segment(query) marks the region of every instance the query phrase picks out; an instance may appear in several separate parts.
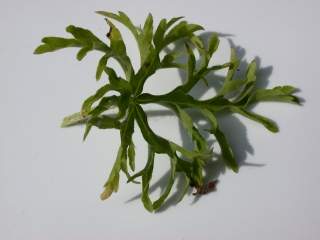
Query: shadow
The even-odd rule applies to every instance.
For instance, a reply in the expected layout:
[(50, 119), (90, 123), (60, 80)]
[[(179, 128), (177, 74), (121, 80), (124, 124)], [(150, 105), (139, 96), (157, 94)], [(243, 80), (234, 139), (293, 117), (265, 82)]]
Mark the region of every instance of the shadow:
[[(167, 171), (164, 175), (153, 184), (151, 185), (149, 189), (149, 193), (153, 193), (155, 190), (160, 189), (160, 193), (163, 193), (167, 185), (168, 180), (170, 175), (170, 171)], [(136, 200), (140, 199), (142, 194), (140, 193), (139, 193), (125, 202), (125, 203), (129, 203), (135, 200)]]
[[(248, 154), (253, 155), (254, 150), (248, 139), (245, 125), (233, 114), (219, 113), (217, 116), (220, 128), (224, 133), (232, 149), (240, 168), (245, 166), (248, 167), (263, 167), (265, 164), (246, 163)], [(202, 98), (211, 88), (217, 92), (222, 86), (225, 76), (220, 76), (212, 72), (205, 77), (208, 81), (208, 85), (200, 82), (190, 91), (190, 95), (197, 99)], [(220, 177), (220, 175), (225, 173), (226, 168), (220, 154), (216, 155), (206, 165), (204, 171), (204, 178), (206, 183), (216, 180)], [(235, 44), (231, 37), (234, 35), (230, 34), (217, 33), (221, 38), (226, 38), (230, 46), (235, 49), (240, 62), (240, 64), (234, 78), (239, 79), (244, 78), (249, 63), (245, 58), (246, 52), (244, 48)], [(171, 194), (162, 206), (156, 213), (160, 213), (177, 204), (184, 188), (185, 181), (183, 176), (180, 172), (176, 178), (176, 182), (175, 189), (172, 189)], [(272, 66), (261, 67), (261, 58), (255, 57), (257, 65), (257, 88), (265, 88), (269, 83), (269, 79), (273, 70)], [(210, 129), (209, 123), (201, 124), (202, 117), (198, 112), (192, 111), (188, 111), (190, 115), (199, 128), (205, 139), (214, 147), (218, 146), (207, 131), (201, 131), (204, 129)], [(194, 148), (194, 144), (188, 135), (180, 122), (179, 127), (183, 147), (191, 150)], [(165, 188), (169, 174), (168, 172), (150, 187), (150, 194), (159, 188), (162, 192)], [(212, 33), (213, 32), (206, 32), (200, 35), (206, 45)], [(185, 71), (179, 69), (179, 76), (183, 83), (186, 78)], [(182, 54), (177, 61), (183, 63), (187, 62), (187, 56)], [(148, 116), (162, 116), (162, 111), (152, 113), (148, 112)], [(196, 195), (191, 204), (195, 203), (201, 199), (202, 195)], [(140, 198), (142, 194), (138, 194), (126, 202), (130, 202)], [(174, 48), (175, 50), (185, 46), (178, 42)], [(164, 111), (164, 114), (171, 115), (170, 111)], [(192, 192), (191, 187), (187, 194), (191, 196)]]
[[(232, 149), (236, 159), (240, 167), (244, 166), (259, 167), (265, 166), (262, 164), (245, 163), (248, 154), (254, 155), (254, 150), (248, 139), (246, 127), (244, 125), (240, 120), (233, 115), (223, 113), (216, 115), (221, 129), (224, 133)], [(192, 89), (190, 93), (193, 97), (198, 99), (202, 97), (212, 88), (217, 92), (221, 88), (225, 77), (217, 75), (212, 71), (206, 78), (208, 82), (208, 86), (203, 83), (199, 83)], [(225, 173), (226, 167), (220, 155), (216, 160), (209, 161), (205, 167), (205, 182), (209, 182), (218, 179), (220, 175)], [(239, 79), (244, 76), (249, 63), (245, 58), (246, 52), (244, 48), (235, 44), (231, 38), (227, 38), (230, 46), (235, 49), (240, 62), (239, 66), (234, 78)], [(255, 60), (257, 64), (257, 88), (266, 88), (269, 82), (269, 78), (272, 73), (273, 66), (261, 67), (261, 59), (257, 56)], [(177, 200), (181, 193), (182, 186), (181, 177), (177, 179), (178, 182), (175, 191), (158, 212), (162, 212), (172, 206), (176, 205)], [(189, 149), (193, 149), (193, 144), (189, 137), (186, 133), (181, 123), (179, 125), (183, 147)], [(207, 45), (212, 32), (207, 32), (200, 35), (200, 36)], [(182, 83), (186, 77), (186, 76), (184, 71), (180, 70), (179, 73)], [(202, 119), (200, 115), (190, 114), (195, 121)], [(196, 195), (193, 200), (192, 204), (196, 203), (201, 197), (201, 195)], [(201, 126), (201, 129), (208, 129), (211, 127), (208, 124)], [(221, 37), (230, 37), (230, 34), (217, 34)], [(207, 132), (204, 136), (207, 140), (211, 139)], [(188, 59), (178, 59), (185, 63)], [(189, 190), (189, 195), (192, 193)]]

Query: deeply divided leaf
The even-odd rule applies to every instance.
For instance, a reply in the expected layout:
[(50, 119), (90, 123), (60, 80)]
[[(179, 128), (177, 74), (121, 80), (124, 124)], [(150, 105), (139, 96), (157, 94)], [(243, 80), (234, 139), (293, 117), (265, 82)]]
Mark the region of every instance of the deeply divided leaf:
[[(99, 51), (95, 73), (95, 79), (103, 81), (102, 86), (83, 101), (80, 111), (64, 118), (61, 126), (66, 127), (85, 123), (84, 140), (93, 128), (97, 128), (107, 132), (110, 128), (120, 132), (120, 146), (113, 166), (100, 197), (104, 200), (110, 197), (113, 193), (118, 191), (121, 173), (125, 175), (128, 183), (141, 181), (141, 200), (145, 209), (151, 212), (159, 210), (169, 196), (178, 173), (185, 179), (178, 202), (189, 192), (190, 187), (195, 187), (196, 195), (203, 194), (209, 191), (205, 173), (214, 156), (213, 152), (219, 153), (221, 158), (226, 166), (235, 172), (239, 171), (237, 156), (232, 149), (229, 140), (219, 125), (219, 113), (231, 114), (236, 113), (261, 124), (272, 133), (279, 130), (274, 121), (253, 111), (253, 106), (264, 101), (276, 101), (300, 104), (299, 98), (295, 94), (296, 88), (288, 85), (275, 87), (270, 89), (259, 88), (257, 72), (258, 66), (254, 60), (249, 63), (246, 72), (240, 77), (236, 74), (239, 70), (240, 62), (235, 49), (231, 47), (230, 60), (223, 64), (216, 63), (214, 55), (218, 50), (220, 41), (217, 33), (210, 34), (207, 40), (196, 33), (204, 29), (199, 25), (183, 21), (181, 17), (166, 19), (162, 18), (158, 24), (154, 22), (153, 16), (149, 14), (144, 22), (139, 27), (133, 23), (127, 15), (123, 12), (114, 13), (106, 11), (96, 12), (105, 18), (108, 24), (105, 33), (105, 37), (101, 39), (87, 29), (71, 25), (65, 28), (70, 37), (60, 37), (52, 36), (43, 38), (40, 45), (34, 50), (34, 54), (41, 54), (67, 48), (78, 48), (77, 59), (81, 60), (92, 51)], [(142, 107), (147, 104), (158, 104), (165, 107), (173, 113), (177, 118), (193, 144), (187, 147), (165, 138), (161, 133), (156, 133), (150, 126), (147, 111)], [(155, 95), (145, 92), (144, 86), (150, 77), (156, 74), (159, 69), (175, 68), (184, 73), (185, 78), (180, 85), (165, 94)], [(160, 196), (154, 202), (150, 197), (151, 181), (153, 174), (157, 154), (165, 155), (170, 163), (168, 178)], [(134, 70), (120, 31), (117, 27), (118, 22), (122, 24), (131, 32), (137, 43), (140, 55), (140, 66)], [(136, 148), (140, 150), (141, 144), (134, 144), (133, 137), (136, 128), (139, 128), (143, 138), (148, 146), (148, 157), (145, 165), (142, 169), (136, 170), (136, 161), (141, 161), (140, 157), (136, 157)], [(203, 80), (207, 86), (220, 86), (216, 95), (200, 100), (190, 91)], [(111, 67), (110, 58), (118, 62), (123, 72), (124, 76)], [(218, 77), (223, 80), (216, 83), (215, 72), (227, 68), (227, 75)], [(220, 152), (213, 148), (208, 138), (208, 131), (220, 147)], [(103, 143), (107, 150), (110, 142)], [(195, 119), (193, 112), (199, 113)], [(111, 144), (115, 144), (118, 140), (112, 140)], [(199, 123), (205, 121), (206, 127)], [(216, 172), (212, 168), (208, 171)], [(163, 83), (163, 79), (157, 79)], [(233, 132), (233, 128), (228, 131)]]

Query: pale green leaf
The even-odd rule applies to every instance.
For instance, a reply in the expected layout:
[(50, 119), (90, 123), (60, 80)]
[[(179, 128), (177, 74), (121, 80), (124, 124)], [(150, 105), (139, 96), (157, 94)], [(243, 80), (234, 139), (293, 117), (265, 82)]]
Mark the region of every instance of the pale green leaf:
[(64, 118), (61, 124), (62, 129), (63, 128), (79, 124), (84, 123), (88, 120), (88, 117), (84, 117), (80, 112), (76, 112), (78, 113), (75, 113), (65, 117)]

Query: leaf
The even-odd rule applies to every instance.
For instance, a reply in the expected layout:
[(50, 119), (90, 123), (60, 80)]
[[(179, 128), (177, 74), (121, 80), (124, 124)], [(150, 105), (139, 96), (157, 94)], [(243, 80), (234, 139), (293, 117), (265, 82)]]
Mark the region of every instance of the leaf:
[[(89, 116), (94, 117), (98, 116), (106, 111), (114, 108), (117, 106), (119, 106), (119, 97), (114, 95), (111, 96), (105, 97), (104, 97), (100, 100), (96, 107), (95, 107), (89, 111), (87, 115), (91, 115)], [(118, 117), (117, 120), (119, 119)]]
[(198, 129), (194, 126), (192, 118), (189, 115), (189, 114), (177, 105), (172, 105), (169, 105), (176, 113), (180, 120), (183, 126), (187, 131), (188, 135), (191, 137), (195, 144), (196, 150), (200, 151), (201, 152), (208, 153), (209, 151), (208, 147), (207, 142), (200, 133)]
[(146, 20), (141, 34), (139, 37), (140, 52), (141, 58), (141, 64), (144, 64), (148, 57), (151, 51), (153, 51), (152, 41), (153, 37), (153, 18), (151, 14), (149, 14)]
[(246, 82), (246, 80), (235, 80), (226, 82), (225, 83), (223, 87), (219, 92), (218, 94), (221, 95), (226, 95), (233, 92), (234, 91), (236, 91), (240, 89)]
[(101, 200), (105, 200), (110, 197), (113, 192), (117, 192), (119, 183), (119, 178), (120, 178), (119, 174), (121, 167), (122, 158), (123, 152), (123, 148), (124, 147), (120, 146), (118, 152), (116, 160), (109, 176), (107, 181), (104, 186), (105, 189), (104, 190), (100, 196)]
[(145, 82), (149, 77), (155, 73), (158, 68), (160, 68), (160, 61), (159, 56), (157, 56), (155, 51), (151, 51), (148, 57), (135, 76), (132, 81), (131, 84), (134, 91), (135, 96), (138, 96), (143, 90), (143, 89)]
[(125, 13), (119, 11), (118, 15), (110, 12), (102, 11), (97, 11), (98, 14), (111, 18), (121, 23), (127, 27), (131, 32), (135, 38), (138, 44), (139, 49), (141, 58), (141, 65), (144, 63), (148, 56), (150, 51), (153, 32), (153, 26), (152, 28), (153, 22), (152, 16), (150, 13), (148, 16), (145, 23), (142, 33), (140, 34), (129, 18)]
[(193, 33), (200, 30), (204, 30), (202, 29), (204, 28), (199, 25), (195, 24), (189, 24), (185, 21), (182, 21), (172, 28), (169, 32), (164, 38), (162, 42), (158, 47), (159, 50), (163, 49), (163, 48), (171, 43), (183, 38), (192, 36)]
[(99, 116), (91, 118), (88, 122), (88, 124), (92, 124), (91, 125), (96, 127), (100, 129), (109, 129), (111, 128), (120, 129), (120, 122), (116, 119), (106, 116), (102, 116), (104, 115), (100, 116)]
[(84, 47), (80, 49), (77, 55), (77, 59), (80, 61), (86, 56), (88, 52), (92, 50), (92, 48), (90, 47)]
[(83, 141), (85, 141), (87, 138), (92, 128), (92, 125), (90, 124), (86, 124), (86, 125), (83, 137)]
[(120, 32), (112, 22), (107, 19), (106, 20), (107, 23), (110, 27), (109, 33), (107, 35), (110, 40), (110, 46), (113, 52), (112, 56), (118, 61), (124, 71), (125, 74), (128, 81), (130, 81), (133, 74), (134, 74), (133, 69), (130, 58), (127, 55), (125, 43), (124, 43)]
[(157, 50), (160, 51), (161, 44), (164, 38), (164, 36), (167, 30), (174, 24), (178, 21), (184, 17), (175, 17), (177, 18), (172, 18), (168, 23), (166, 19), (162, 19), (159, 24), (155, 32), (153, 39), (153, 41), (155, 45)]
[(192, 182), (193, 186), (199, 187), (203, 185), (204, 178), (203, 174), (204, 162), (197, 158), (192, 162), (191, 175), (191, 176), (193, 180)]
[(127, 150), (125, 147), (123, 153), (122, 157), (121, 168), (121, 169), (124, 173), (126, 175), (127, 179), (130, 179), (131, 177), (128, 170), (128, 161)]
[(166, 19), (162, 19), (159, 24), (157, 28), (153, 37), (153, 41), (155, 46), (156, 46), (157, 49), (158, 47), (161, 43), (163, 41), (164, 35), (167, 29), (167, 21)]
[(161, 68), (183, 68), (186, 67), (182, 64), (180, 64), (176, 62), (175, 61), (177, 57), (177, 54), (175, 52), (171, 52), (171, 53), (165, 55), (162, 60), (160, 64)]
[(154, 95), (146, 93), (142, 94), (137, 98), (138, 102), (143, 104), (150, 103), (172, 104), (175, 104), (181, 107), (190, 106), (199, 106), (202, 104), (201, 102), (196, 100), (191, 96), (187, 94), (179, 88), (180, 89), (176, 89), (171, 92), (167, 94), (161, 95)]
[(233, 152), (225, 136), (218, 126), (218, 122), (214, 115), (210, 111), (206, 110), (202, 110), (202, 114), (210, 121), (212, 127), (210, 131), (215, 137), (218, 142), (221, 149), (222, 157), (224, 161), (225, 164), (235, 172), (237, 173), (239, 168), (234, 156)]
[(46, 37), (42, 39), (42, 42), (43, 44), (39, 46), (34, 50), (34, 54), (42, 54), (44, 53), (56, 51), (64, 48), (71, 47), (80, 47), (81, 45), (81, 44), (78, 40), (74, 39), (63, 38), (59, 37)]
[(161, 206), (168, 196), (171, 190), (174, 183), (175, 178), (176, 170), (177, 159), (175, 155), (173, 155), (170, 159), (170, 173), (167, 185), (164, 191), (160, 197), (153, 203), (153, 208), (154, 210), (158, 210)]
[(82, 105), (82, 107), (81, 112), (82, 116), (86, 116), (91, 110), (92, 105), (97, 101), (103, 97), (107, 92), (112, 90), (116, 90), (117, 89), (109, 84), (106, 84), (97, 90), (95, 94), (87, 98)]
[[(123, 161), (126, 161), (126, 150), (128, 146), (131, 142), (132, 135), (134, 130), (134, 117), (133, 112), (134, 114), (134, 109), (129, 109), (128, 118), (125, 122), (121, 124), (120, 132), (121, 134), (121, 144), (118, 153), (116, 161), (113, 167), (108, 180), (105, 185), (106, 190), (110, 190), (107, 188), (111, 188), (115, 193), (118, 189), (119, 181), (119, 173), (121, 169), (122, 166), (123, 168)], [(103, 200), (105, 199), (103, 194), (102, 193), (101, 198)], [(125, 168), (122, 170), (126, 170)]]
[(125, 94), (127, 93), (131, 93), (131, 87), (129, 83), (125, 80), (117, 76), (116, 72), (111, 68), (107, 67), (105, 67), (104, 70), (106, 73), (108, 75), (110, 84), (116, 88), (120, 92)]
[[(213, 71), (217, 71), (228, 67), (232, 64), (228, 63), (224, 63), (226, 64), (219, 65), (215, 65), (208, 68), (207, 67), (206, 65), (205, 65), (195, 73), (192, 79), (192, 81), (188, 81), (187, 83), (182, 86), (182, 88), (185, 92), (189, 92), (201, 79), (205, 78), (205, 76), (209, 73)], [(207, 64), (206, 62), (205, 64)]]
[(167, 26), (166, 26), (168, 30), (172, 25), (173, 25), (180, 20), (184, 18), (183, 16), (179, 16), (181, 17), (176, 17), (172, 18), (168, 21)]
[(145, 169), (144, 169), (140, 170), (140, 171), (135, 173), (134, 175), (130, 176), (130, 177), (127, 181), (127, 183), (134, 182), (135, 179), (139, 177), (141, 177), (144, 172)]
[(239, 102), (241, 101), (252, 93), (256, 82), (256, 74), (257, 66), (255, 61), (253, 60), (249, 65), (247, 69), (245, 86), (241, 93), (237, 98), (235, 101), (235, 102)]
[(223, 86), (221, 88), (218, 93), (220, 95), (226, 94), (232, 91), (229, 90), (233, 90), (234, 86), (235, 85), (239, 84), (240, 86), (243, 85), (238, 82), (236, 83), (231, 83), (233, 79), (234, 75), (237, 70), (240, 63), (240, 61), (237, 56), (236, 54), (236, 50), (233, 48), (231, 48), (230, 59), (230, 65), (227, 74), (226, 78), (225, 78)]
[(142, 134), (145, 140), (152, 146), (153, 150), (157, 153), (166, 153), (171, 156), (174, 153), (172, 153), (170, 145), (168, 141), (161, 137), (155, 134), (150, 127), (147, 120), (147, 117), (141, 106), (137, 105), (135, 107), (135, 117), (138, 124), (140, 128)]
[(89, 119), (86, 124), (85, 132), (84, 133), (83, 140), (87, 140), (86, 139), (89, 133), (93, 126), (94, 126), (100, 129), (120, 129), (120, 123), (118, 120), (107, 116), (102, 115), (100, 116), (94, 116)]
[(126, 120), (123, 122), (120, 130), (121, 138), (121, 143), (125, 149), (132, 143), (132, 137), (134, 130), (134, 120), (135, 114), (134, 116), (135, 109), (132, 107), (130, 107), (128, 111), (128, 115)]
[(240, 63), (240, 61), (237, 56), (236, 54), (236, 50), (233, 48), (231, 48), (230, 58), (230, 62), (231, 64), (227, 73), (227, 75), (225, 81), (226, 82), (231, 81)]
[(86, 47), (92, 49), (100, 50), (101, 51), (106, 52), (110, 51), (109, 47), (102, 41), (91, 32), (90, 30), (79, 27), (77, 27), (73, 25), (69, 25), (66, 29), (67, 32), (73, 35), (75, 39), (79, 41), (83, 47)]
[(248, 103), (253, 103), (261, 101), (281, 101), (286, 102), (299, 104), (300, 103), (299, 98), (293, 95), (292, 95), (296, 90), (296, 88), (286, 85), (288, 86), (278, 86), (271, 89), (259, 89), (254, 92), (255, 93), (249, 98)]
[(113, 19), (121, 23), (127, 27), (138, 41), (138, 33), (137, 29), (131, 21), (129, 17), (123, 12), (119, 11), (118, 14), (119, 15), (110, 12), (104, 11), (96, 11), (97, 14)]
[(62, 122), (61, 125), (62, 129), (63, 128), (79, 124), (84, 123), (88, 120), (88, 117), (84, 117), (80, 112), (76, 112), (78, 113), (75, 113), (65, 117)]
[(130, 96), (129, 94), (121, 93), (123, 94), (119, 96), (118, 101), (119, 99), (118, 104), (118, 111), (119, 109), (117, 116), (118, 119), (121, 119), (125, 117), (128, 111), (128, 108), (130, 104), (131, 98), (130, 100)]
[(126, 47), (124, 43), (120, 32), (112, 22), (106, 19), (107, 23), (110, 27), (109, 34), (108, 32), (108, 37), (110, 40), (110, 46), (112, 50), (116, 53), (116, 55), (122, 56), (126, 56), (127, 55), (126, 51)]
[(135, 171), (135, 147), (132, 141), (131, 142), (128, 148), (128, 150), (129, 164), (132, 171)]
[(193, 76), (195, 69), (195, 64), (196, 62), (194, 54), (192, 50), (188, 44), (186, 44), (186, 48), (188, 53), (188, 66), (187, 71), (188, 69), (187, 76), (187, 83), (185, 84), (191, 83), (189, 82), (193, 82)]
[(178, 199), (177, 202), (177, 203), (181, 202), (186, 194), (187, 194), (190, 187), (190, 181), (186, 174), (184, 174), (185, 180), (185, 182), (181, 192), (181, 194)]
[(209, 40), (208, 49), (208, 53), (210, 57), (211, 58), (214, 53), (215, 53), (218, 48), (219, 44), (220, 40), (219, 42), (218, 34), (216, 33), (212, 33), (210, 38)]
[(107, 64), (108, 59), (111, 57), (111, 54), (105, 54), (104, 56), (100, 58), (97, 68), (96, 73), (96, 79), (97, 81), (101, 79), (102, 74)]
[(177, 105), (182, 108), (200, 108), (198, 109), (207, 108), (213, 111), (217, 111), (222, 110), (230, 106), (231, 102), (226, 99), (222, 96), (217, 96), (210, 99), (206, 100), (199, 101), (194, 99), (191, 95), (187, 94), (183, 91), (183, 87), (179, 87), (169, 93), (161, 95), (154, 95), (145, 93), (140, 95), (137, 99), (137, 102), (141, 104), (156, 103), (163, 104), (161, 105), (173, 104)]
[(153, 168), (154, 164), (154, 160), (155, 154), (151, 146), (149, 146), (149, 150), (147, 163), (144, 169), (142, 176), (142, 192), (141, 199), (143, 203), (145, 208), (150, 212), (154, 211), (153, 210), (153, 206), (149, 196), (149, 187), (150, 181), (152, 177)]
[(233, 106), (234, 107), (230, 107), (231, 111), (238, 113), (252, 120), (262, 124), (263, 125), (270, 131), (274, 133), (278, 132), (279, 130), (276, 124), (271, 120), (267, 118), (262, 116), (248, 111), (241, 107), (237, 107)]
[[(123, 110), (121, 107), (125, 107), (126, 102), (122, 100), (125, 99), (129, 101), (127, 94), (129, 94), (130, 89), (129, 91), (130, 86), (129, 85), (125, 80), (117, 79), (113, 79), (110, 81), (114, 84), (107, 84), (103, 86), (96, 91), (96, 93), (89, 97), (83, 102), (81, 110), (82, 115), (85, 116), (89, 114), (91, 112), (93, 104), (98, 101), (105, 96), (106, 93), (110, 91), (116, 91), (123, 94), (121, 98), (120, 96), (119, 102), (120, 100), (122, 104), (122, 106), (119, 105), (119, 110)], [(102, 106), (103, 110), (105, 107), (103, 104)], [(124, 112), (122, 111), (119, 113), (120, 115)], [(107, 73), (111, 74), (111, 71)], [(116, 75), (115, 78), (117, 78)], [(108, 107), (110, 107), (109, 104)], [(98, 111), (102, 112), (99, 110), (98, 110)], [(114, 77), (113, 75), (112, 78)]]
[(205, 70), (208, 66), (210, 58), (210, 57), (206, 49), (205, 48), (205, 43), (201, 37), (199, 36), (194, 35), (191, 37), (191, 41), (196, 48), (198, 50), (200, 59), (199, 58), (198, 65), (199, 71), (201, 71)]

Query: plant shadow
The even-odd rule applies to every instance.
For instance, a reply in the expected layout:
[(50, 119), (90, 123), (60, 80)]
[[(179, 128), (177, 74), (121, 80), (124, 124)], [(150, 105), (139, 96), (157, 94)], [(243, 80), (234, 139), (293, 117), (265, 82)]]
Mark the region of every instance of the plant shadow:
[[(247, 132), (245, 125), (233, 114), (220, 113), (217, 116), (220, 128), (224, 133), (232, 149), (236, 159), (240, 167), (246, 166), (255, 167), (260, 167), (265, 166), (262, 164), (248, 163), (246, 160), (248, 154), (254, 155), (254, 150), (248, 139)], [(218, 91), (222, 85), (225, 77), (218, 75), (214, 73), (210, 73), (206, 78), (208, 82), (208, 85), (200, 82), (192, 89), (190, 93), (194, 98), (198, 99), (202, 97), (211, 89)], [(220, 155), (215, 154), (205, 167), (205, 182), (213, 181), (218, 179), (220, 175), (225, 173), (226, 168)], [(179, 173), (176, 178), (176, 182), (175, 189), (172, 189), (171, 194), (162, 206), (156, 213), (160, 213), (177, 204), (180, 197), (183, 192), (185, 181), (184, 176)], [(237, 55), (240, 60), (240, 64), (235, 77), (237, 79), (245, 74), (249, 62), (245, 58), (246, 52), (244, 48), (235, 44), (231, 37), (234, 35), (228, 34), (218, 33), (220, 38), (226, 38), (228, 41), (230, 46), (236, 50)], [(273, 66), (261, 67), (261, 59), (257, 56), (255, 60), (257, 64), (257, 88), (263, 88), (267, 87), (273, 68)], [(150, 187), (150, 194), (159, 188), (162, 193), (165, 190), (170, 173), (168, 171)], [(188, 149), (193, 149), (194, 145), (181, 123), (179, 121), (179, 129), (181, 136), (182, 146)], [(199, 125), (199, 129), (209, 129), (210, 127), (207, 123), (201, 125), (201, 115), (191, 110), (189, 113), (194, 121)], [(149, 117), (155, 116), (174, 115), (169, 111), (158, 111), (148, 112)], [(214, 142), (209, 133), (205, 131), (201, 131), (206, 140), (214, 146)], [(205, 32), (199, 36), (207, 42), (213, 32)], [(186, 77), (184, 70), (179, 70), (179, 76), (183, 82)], [(126, 201), (126, 203), (139, 199), (142, 195), (139, 194)], [(193, 204), (201, 199), (201, 195), (195, 195), (192, 204)], [(186, 56), (181, 56), (178, 61), (186, 62)], [(174, 48), (178, 48), (185, 47), (180, 42)], [(187, 195), (192, 195), (192, 189), (189, 189)]]

